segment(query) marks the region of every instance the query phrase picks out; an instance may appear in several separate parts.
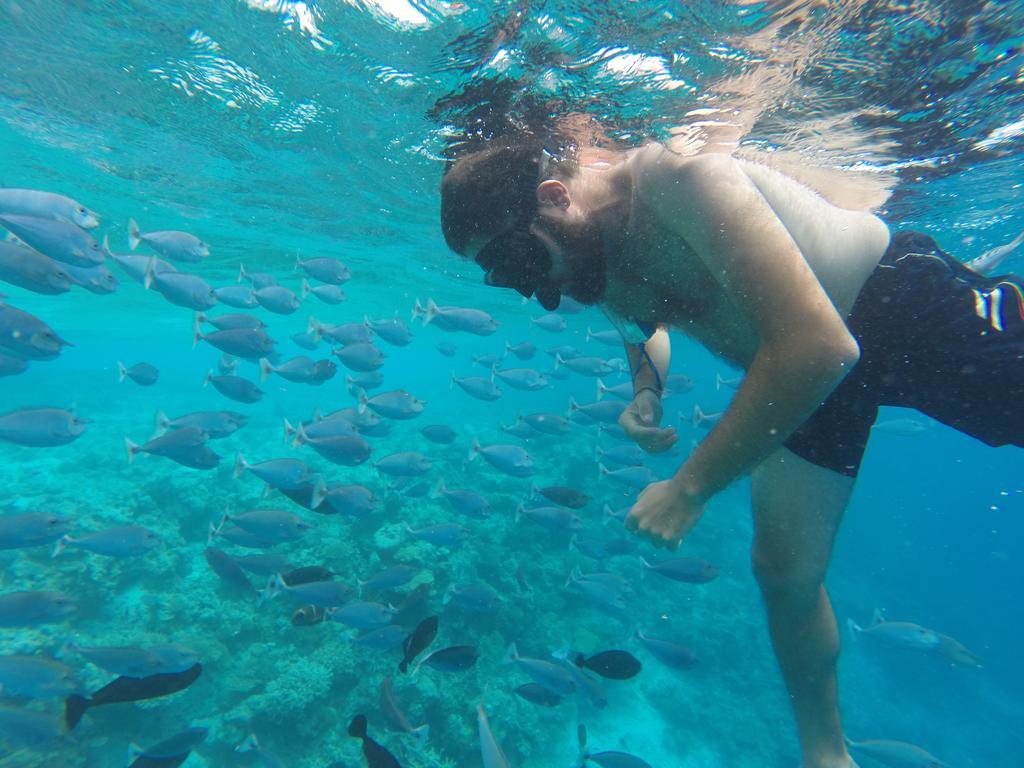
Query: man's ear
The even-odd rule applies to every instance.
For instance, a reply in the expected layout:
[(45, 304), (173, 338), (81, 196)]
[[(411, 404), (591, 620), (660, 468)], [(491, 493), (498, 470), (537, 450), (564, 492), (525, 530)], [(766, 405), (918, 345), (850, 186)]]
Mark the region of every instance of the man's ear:
[(562, 210), (566, 210), (570, 207), (571, 201), (567, 187), (560, 181), (552, 179), (548, 179), (540, 183), (537, 188), (536, 193), (538, 203), (542, 205), (546, 204), (554, 206)]

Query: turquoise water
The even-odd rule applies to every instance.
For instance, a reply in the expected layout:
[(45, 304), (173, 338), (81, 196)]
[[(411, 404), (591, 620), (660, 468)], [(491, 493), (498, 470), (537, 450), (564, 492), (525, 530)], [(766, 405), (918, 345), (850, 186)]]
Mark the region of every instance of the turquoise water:
[[(478, 490), (492, 503), (487, 520), (462, 519), (440, 500), (404, 495), (370, 465), (343, 468), (283, 441), (282, 423), (356, 404), (339, 374), (320, 388), (268, 378), (262, 402), (243, 406), (201, 385), (220, 353), (191, 343), (192, 313), (135, 284), (115, 266), (116, 293), (43, 296), (3, 284), (4, 300), (45, 320), (74, 347), (0, 382), (0, 413), (30, 406), (69, 408), (92, 421), (79, 439), (66, 447), (36, 449), (0, 442), (0, 506), (15, 511), (50, 511), (70, 519), (72, 536), (130, 522), (158, 532), (162, 544), (142, 557), (117, 559), (72, 549), (53, 559), (48, 546), (0, 552), (4, 592), (49, 588), (73, 595), (80, 609), (65, 621), (0, 631), (3, 652), (55, 656), (71, 636), (81, 645), (150, 645), (174, 640), (198, 651), (204, 668), (197, 683), (172, 697), (92, 709), (67, 741), (27, 749), (11, 743), (0, 762), (14, 766), (123, 766), (129, 741), (149, 745), (195, 724), (211, 730), (186, 765), (259, 765), (258, 757), (233, 750), (251, 732), (287, 766), (361, 765), (359, 743), (345, 733), (353, 714), (367, 713), (372, 734), (409, 766), (480, 766), (475, 707), (482, 699), (510, 765), (537, 768), (574, 762), (577, 722), (586, 723), (592, 748), (626, 750), (661, 768), (796, 766), (799, 747), (747, 560), (751, 529), (746, 482), (716, 498), (684, 549), (721, 567), (715, 582), (691, 586), (645, 576), (634, 554), (599, 565), (568, 547), (568, 537), (513, 518), (532, 484), (578, 486), (593, 498), (581, 513), (587, 534), (608, 536), (601, 506), (626, 507), (635, 496), (599, 475), (593, 449), (617, 444), (580, 423), (568, 435), (522, 440), (538, 466), (533, 479), (511, 479), (481, 461), (466, 464), (471, 443), (521, 443), (499, 429), (523, 412), (567, 412), (569, 399), (594, 401), (595, 380), (574, 374), (537, 393), (504, 388), (502, 399), (483, 403), (448, 385), (450, 375), (486, 375), (471, 359), (529, 339), (542, 350), (526, 365), (551, 370), (547, 349), (564, 343), (606, 358), (621, 354), (585, 335), (609, 325), (597, 310), (566, 316), (567, 330), (548, 334), (529, 322), (544, 312), (507, 291), (482, 290), (479, 271), (447, 252), (437, 224), (444, 138), (458, 126), (458, 110), (434, 112), (437, 100), (489, 77), (575, 101), (619, 127), (620, 139), (664, 138), (695, 108), (716, 103), (715, 83), (755, 69), (769, 57), (757, 34), (785, 13), (784, 4), (689, 3), (677, 10), (638, 2), (600, 11), (572, 3), (519, 6), (448, 3), (185, 3), (0, 1), (0, 186), (45, 189), (69, 195), (97, 212), (115, 253), (126, 252), (129, 216), (147, 229), (187, 229), (211, 244), (211, 257), (198, 265), (178, 264), (216, 285), (234, 284), (241, 263), (298, 290), (295, 257), (339, 257), (352, 271), (344, 303), (333, 308), (310, 296), (292, 316), (257, 310), (285, 358), (304, 352), (286, 340), (313, 316), (332, 324), (401, 316), (415, 338), (401, 349), (383, 342), (385, 390), (403, 388), (426, 401), (425, 412), (371, 441), (374, 460), (398, 450), (420, 450), (434, 461), (425, 481)], [(828, 584), (839, 621), (867, 622), (875, 607), (955, 637), (984, 659), (984, 669), (953, 667), (932, 656), (847, 642), (839, 671), (845, 722), (850, 737), (909, 740), (955, 766), (1016, 767), (1022, 754), (1021, 567), (1024, 500), (1020, 449), (992, 450), (936, 424), (917, 437), (875, 433), (834, 556)], [(881, 213), (896, 226), (925, 229), (964, 261), (1013, 238), (1022, 228), (1020, 10), (983, 3), (849, 3), (807, 11), (807, 29), (783, 45), (783, 54), (816, 39), (819, 52), (793, 54), (793, 80), (763, 91), (768, 102), (746, 142), (778, 151), (809, 146), (824, 165), (891, 173), (897, 187)], [(341, 624), (292, 627), (293, 603), (240, 598), (218, 580), (203, 556), (208, 526), (223, 514), (257, 507), (290, 509), (314, 526), (304, 539), (275, 547), (297, 565), (325, 565), (350, 585), (393, 563), (413, 564), (419, 575), (387, 599), (397, 604), (416, 583), (432, 584), (429, 612), (441, 615), (437, 646), (477, 645), (481, 658), (467, 672), (397, 675), (398, 652), (355, 647)], [(501, 661), (513, 641), (524, 655), (542, 657), (567, 644), (588, 652), (623, 646), (645, 664), (638, 679), (607, 683), (607, 707), (571, 697), (553, 709), (537, 707), (511, 692), (529, 678)], [(215, 471), (190, 470), (153, 455), (125, 461), (124, 437), (140, 442), (153, 435), (155, 415), (224, 408), (249, 414), (248, 426), (212, 446), (225, 457)], [(365, 519), (307, 512), (249, 476), (231, 477), (239, 450), (249, 460), (300, 457), (332, 484), (363, 483), (379, 500)], [(680, 425), (680, 453), (646, 461), (657, 477), (669, 477), (701, 433), (678, 416), (725, 407), (732, 390), (715, 388), (715, 375), (736, 375), (682, 336), (674, 337), (673, 372), (693, 377), (695, 389), (666, 399), (666, 420)], [(492, 337), (451, 334), (409, 319), (415, 302), (429, 297), (441, 304), (485, 308), (501, 325)], [(572, 568), (613, 571), (633, 583), (624, 617), (597, 609), (564, 583)], [(429, 748), (420, 753), (389, 729), (376, 701), (383, 676), (394, 675), (396, 699), (414, 725), (430, 724)], [(671, 672), (630, 637), (636, 627), (690, 646), (700, 662), (690, 671)], [(441, 601), (447, 587), (478, 580), (504, 598), (496, 614), (480, 616)], [(471, 530), (456, 550), (403, 539), (402, 529), (455, 520)], [(161, 380), (150, 388), (118, 382), (117, 361), (155, 364)], [(84, 689), (95, 692), (113, 676), (65, 652)], [(437, 422), (460, 433), (451, 446), (429, 444), (417, 430)], [(860, 142), (828, 143), (817, 126), (856, 127)], [(61, 700), (4, 702), (62, 718)], [(442, 340), (458, 346), (451, 360), (435, 350)], [(256, 367), (242, 362), (238, 372), (255, 381)], [(1004, 268), (1024, 272), (1020, 254)], [(914, 416), (891, 408), (882, 418)]]

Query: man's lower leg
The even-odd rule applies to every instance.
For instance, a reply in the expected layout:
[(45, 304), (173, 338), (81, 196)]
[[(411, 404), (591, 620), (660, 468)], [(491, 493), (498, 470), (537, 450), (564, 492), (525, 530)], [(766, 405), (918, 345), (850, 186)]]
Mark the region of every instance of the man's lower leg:
[(839, 641), (835, 618), (825, 589), (820, 585), (815, 592), (798, 594), (784, 590), (765, 590), (764, 595), (771, 638), (788, 691), (798, 726), (805, 768), (848, 768), (853, 764), (846, 750), (839, 714), (836, 675)]

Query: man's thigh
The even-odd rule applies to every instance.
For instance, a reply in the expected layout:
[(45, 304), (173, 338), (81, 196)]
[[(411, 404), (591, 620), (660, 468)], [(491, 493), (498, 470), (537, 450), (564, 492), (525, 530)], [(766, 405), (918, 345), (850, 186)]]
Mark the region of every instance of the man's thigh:
[(754, 563), (760, 575), (798, 581), (810, 585), (820, 584), (824, 577), (834, 539), (855, 483), (854, 478), (809, 462), (784, 448), (780, 448), (755, 470), (752, 477), (752, 493), (755, 534), (753, 551)]

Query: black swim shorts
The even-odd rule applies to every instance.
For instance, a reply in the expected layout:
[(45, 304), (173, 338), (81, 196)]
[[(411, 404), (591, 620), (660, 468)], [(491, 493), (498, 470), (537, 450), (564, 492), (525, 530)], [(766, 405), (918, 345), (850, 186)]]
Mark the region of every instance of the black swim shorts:
[(880, 405), (910, 407), (992, 446), (1011, 445), (1024, 446), (1024, 280), (1014, 275), (987, 277), (974, 272), (941, 250), (931, 237), (915, 231), (895, 233), (883, 258), (862, 289), (846, 322), (861, 349), (859, 362), (817, 411), (784, 443), (788, 449), (810, 462), (855, 478), (872, 428)]

